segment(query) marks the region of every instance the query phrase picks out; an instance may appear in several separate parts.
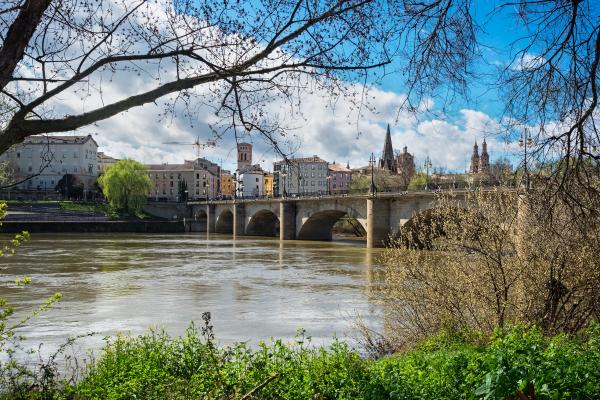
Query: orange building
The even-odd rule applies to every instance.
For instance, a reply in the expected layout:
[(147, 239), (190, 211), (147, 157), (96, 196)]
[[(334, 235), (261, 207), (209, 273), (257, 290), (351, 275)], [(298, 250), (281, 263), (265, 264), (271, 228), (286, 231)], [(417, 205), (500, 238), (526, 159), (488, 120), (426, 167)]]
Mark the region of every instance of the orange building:
[(221, 195), (226, 196), (233, 196), (234, 190), (234, 183), (232, 174), (228, 171), (223, 170), (221, 173)]

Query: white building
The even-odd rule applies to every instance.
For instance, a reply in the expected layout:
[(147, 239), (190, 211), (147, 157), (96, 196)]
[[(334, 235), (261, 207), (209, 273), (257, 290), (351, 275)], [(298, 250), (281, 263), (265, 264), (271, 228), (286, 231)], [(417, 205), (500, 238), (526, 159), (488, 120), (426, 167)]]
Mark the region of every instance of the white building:
[(261, 197), (264, 196), (264, 175), (265, 173), (259, 165), (252, 165), (254, 166), (247, 167), (237, 171), (236, 176), (236, 197), (243, 198)]
[(60, 136), (37, 135), (28, 137), (21, 143), (13, 146), (6, 152), (0, 156), (0, 162), (8, 161), (9, 167), (14, 173), (13, 182), (25, 181), (17, 186), (16, 189), (27, 190), (54, 191), (59, 180), (67, 173), (75, 176), (84, 184), (84, 192), (97, 191), (95, 184), (99, 173), (97, 154), (98, 145), (91, 135), (83, 136)]
[(327, 177), (328, 173), (328, 162), (315, 155), (312, 157), (289, 159), (289, 162), (283, 161), (274, 162), (275, 184), (277, 191), (276, 195), (280, 196), (284, 194), (291, 195), (307, 195), (326, 194), (328, 191)]

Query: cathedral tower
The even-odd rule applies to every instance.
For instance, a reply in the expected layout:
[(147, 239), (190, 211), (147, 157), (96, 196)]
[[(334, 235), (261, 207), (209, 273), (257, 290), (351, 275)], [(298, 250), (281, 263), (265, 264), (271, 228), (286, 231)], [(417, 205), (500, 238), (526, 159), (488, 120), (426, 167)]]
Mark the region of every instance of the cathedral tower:
[(490, 169), (489, 162), (489, 156), (487, 150), (487, 144), (484, 138), (482, 145), (482, 151), (481, 155), (479, 159), (478, 172), (481, 174), (488, 174)]
[(391, 134), (389, 125), (388, 123), (387, 129), (386, 136), (382, 153), (382, 155), (379, 161), (379, 167), (387, 170), (396, 174), (397, 170), (397, 164), (395, 159), (394, 154), (391, 138)]
[(479, 161), (478, 146), (476, 141), (473, 147), (473, 152), (471, 157), (471, 161), (470, 168), (469, 170), (470, 174), (477, 174), (479, 171)]

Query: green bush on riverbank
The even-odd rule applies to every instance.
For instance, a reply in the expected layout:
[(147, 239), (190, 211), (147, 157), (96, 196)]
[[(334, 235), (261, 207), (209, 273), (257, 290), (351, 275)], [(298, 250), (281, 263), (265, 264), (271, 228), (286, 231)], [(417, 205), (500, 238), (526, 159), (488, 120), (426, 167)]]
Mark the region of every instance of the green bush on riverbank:
[(100, 358), (88, 368), (80, 382), (56, 393), (55, 398), (116, 399), (240, 399), (249, 393), (259, 399), (504, 399), (533, 383), (538, 399), (600, 399), (600, 325), (596, 324), (577, 336), (546, 338), (536, 329), (513, 328), (484, 341), (471, 335), (453, 333), (435, 336), (411, 351), (378, 360), (365, 359), (339, 341), (327, 348), (310, 347), (301, 335), (294, 344), (277, 341), (254, 348), (241, 344), (226, 348), (215, 348), (210, 330), (201, 334), (192, 326), (182, 338), (172, 338), (163, 333), (155, 332), (135, 338), (119, 337), (106, 346)]

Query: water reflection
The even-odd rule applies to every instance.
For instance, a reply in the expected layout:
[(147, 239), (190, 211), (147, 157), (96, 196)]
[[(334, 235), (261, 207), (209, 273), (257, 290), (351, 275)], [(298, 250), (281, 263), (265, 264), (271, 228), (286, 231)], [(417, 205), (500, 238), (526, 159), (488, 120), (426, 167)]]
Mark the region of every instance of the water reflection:
[[(35, 319), (23, 333), (31, 342), (55, 345), (70, 336), (93, 331), (98, 335), (87, 340), (84, 347), (99, 347), (102, 337), (121, 331), (138, 334), (157, 324), (174, 334), (181, 334), (191, 320), (200, 321), (202, 312), (211, 311), (217, 335), (222, 342), (247, 341), (254, 343), (272, 337), (292, 338), (299, 327), (305, 328), (317, 343), (328, 342), (334, 335), (345, 337), (351, 327), (346, 316), (359, 314), (371, 324), (378, 325), (380, 307), (369, 303), (368, 294), (372, 287), (379, 250), (367, 250), (361, 242), (323, 242), (281, 241), (274, 239), (239, 237), (233, 241), (230, 235), (200, 233), (173, 235), (119, 234), (61, 235), (35, 235), (16, 256), (0, 259), (0, 295), (6, 297), (21, 313), (55, 292), (62, 292), (64, 300), (51, 311)], [(31, 287), (18, 288), (9, 282), (21, 276), (31, 276), (34, 282)]]

